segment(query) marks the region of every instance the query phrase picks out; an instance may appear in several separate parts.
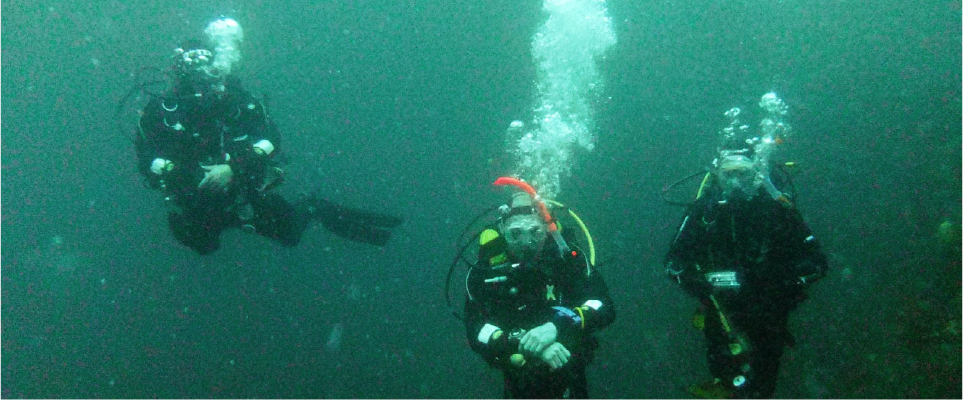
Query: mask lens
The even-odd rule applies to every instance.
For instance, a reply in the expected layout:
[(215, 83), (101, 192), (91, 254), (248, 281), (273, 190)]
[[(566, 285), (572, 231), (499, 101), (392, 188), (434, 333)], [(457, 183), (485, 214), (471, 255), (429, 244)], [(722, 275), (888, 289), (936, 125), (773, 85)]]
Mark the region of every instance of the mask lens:
[(754, 190), (755, 173), (753, 169), (747, 168), (736, 168), (727, 170), (720, 171), (719, 176), (723, 191), (723, 195), (727, 198), (731, 199), (746, 198), (751, 197)]
[(176, 68), (194, 82), (211, 82), (219, 79), (220, 71), (213, 66), (214, 56), (211, 51), (204, 49), (193, 49), (188, 51), (178, 50), (180, 54), (179, 58), (176, 63)]
[(506, 240), (510, 242), (518, 242), (523, 234), (524, 230), (518, 227), (514, 227), (509, 229), (506, 233)]
[(210, 51), (202, 49), (195, 49), (183, 53), (182, 58), (183, 63), (187, 65), (187, 66), (198, 67), (210, 64), (213, 57), (213, 55)]
[(738, 169), (733, 169), (720, 172), (723, 180), (728, 181), (732, 180), (745, 181), (750, 181), (753, 176), (752, 170), (748, 169)]
[(506, 241), (510, 244), (531, 245), (536, 244), (541, 241), (545, 234), (545, 230), (536, 217), (531, 216), (513, 218), (514, 220), (509, 222), (504, 231)]

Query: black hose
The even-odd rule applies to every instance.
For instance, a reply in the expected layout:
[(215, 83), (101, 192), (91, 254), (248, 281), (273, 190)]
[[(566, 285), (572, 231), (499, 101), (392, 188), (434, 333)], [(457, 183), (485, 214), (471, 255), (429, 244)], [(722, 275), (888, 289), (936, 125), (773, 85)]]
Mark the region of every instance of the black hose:
[(697, 176), (703, 176), (709, 171), (704, 169), (689, 175), (671, 184), (662, 190), (661, 199), (665, 202), (671, 205), (680, 206), (688, 206), (692, 202), (680, 202), (671, 200), (667, 198), (667, 193), (674, 188), (682, 183), (691, 179)]
[(121, 121), (121, 115), (124, 111), (124, 107), (128, 104), (135, 95), (144, 94), (153, 97), (159, 97), (161, 93), (156, 93), (148, 90), (149, 87), (167, 83), (167, 79), (161, 79), (145, 80), (144, 73), (146, 71), (163, 73), (162, 69), (151, 67), (143, 67), (139, 69), (134, 78), (135, 83), (126, 93), (117, 104), (115, 108), (114, 121), (118, 130), (122, 132), (126, 137), (130, 132), (126, 132)]
[[(465, 250), (474, 243), (484, 230), (480, 230), (462, 246), (460, 248), (451, 263), (447, 274), (444, 291), (444, 295), (446, 299), (446, 305), (455, 317), (460, 320), (464, 318), (452, 307), (452, 303), (450, 291), (450, 285), (451, 277), (459, 261), (464, 262), (468, 265), (472, 265), (470, 261), (464, 259), (464, 254)], [(493, 211), (498, 209), (499, 206), (493, 206), (475, 216), (472, 221), (466, 226), (458, 237), (457, 241), (460, 242), (475, 224), (480, 219), (488, 215)]]
[(454, 317), (459, 320), (463, 321), (463, 317), (453, 308), (450, 291), (450, 285), (451, 277), (457, 264), (461, 261), (463, 261), (462, 257), (465, 250), (480, 236), (483, 231), (479, 231), (474, 237), (462, 246), (450, 265), (450, 267), (446, 278), (445, 289), (446, 304)]

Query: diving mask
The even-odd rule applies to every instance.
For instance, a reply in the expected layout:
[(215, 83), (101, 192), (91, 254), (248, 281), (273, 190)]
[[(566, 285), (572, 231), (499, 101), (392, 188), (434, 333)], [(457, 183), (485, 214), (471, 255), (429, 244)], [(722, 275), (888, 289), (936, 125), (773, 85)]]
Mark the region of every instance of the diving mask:
[(740, 155), (730, 155), (724, 157), (719, 164), (716, 174), (723, 189), (723, 193), (727, 198), (736, 197), (751, 197), (759, 186), (756, 169), (754, 164), (748, 157)]
[(214, 55), (212, 51), (201, 48), (194, 48), (186, 50), (183, 48), (176, 48), (174, 56), (174, 69), (176, 70), (195, 83), (213, 83), (219, 80), (222, 75), (221, 70), (214, 65)]
[(505, 222), (502, 228), (502, 232), (505, 238), (509, 251), (517, 256), (528, 258), (535, 256), (547, 237), (547, 227), (543, 221), (535, 214), (529, 214), (527, 215), (517, 215), (510, 218)]

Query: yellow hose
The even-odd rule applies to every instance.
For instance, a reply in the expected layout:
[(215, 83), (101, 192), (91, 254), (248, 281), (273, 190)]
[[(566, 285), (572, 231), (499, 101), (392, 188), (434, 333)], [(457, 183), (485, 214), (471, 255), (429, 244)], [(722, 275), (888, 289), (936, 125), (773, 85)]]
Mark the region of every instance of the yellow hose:
[[(581, 219), (571, 209), (567, 209), (569, 213), (581, 228), (587, 240), (589, 248), (589, 259), (590, 265), (595, 266), (596, 259), (595, 254), (594, 243), (591, 235), (589, 231)], [(566, 208), (563, 204), (552, 200), (544, 200), (548, 203), (552, 205), (557, 207)]]
[(707, 172), (698, 190), (697, 194), (696, 199), (701, 198), (704, 189), (711, 175), (711, 172)]

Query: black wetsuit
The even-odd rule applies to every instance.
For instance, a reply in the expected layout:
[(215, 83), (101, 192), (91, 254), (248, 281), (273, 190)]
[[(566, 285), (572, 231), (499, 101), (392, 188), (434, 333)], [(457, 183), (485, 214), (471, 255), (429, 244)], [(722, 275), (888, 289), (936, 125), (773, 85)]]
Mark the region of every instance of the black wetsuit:
[[(597, 342), (592, 333), (613, 323), (615, 310), (606, 285), (599, 271), (589, 267), (584, 255), (574, 246), (572, 239), (567, 242), (577, 254), (573, 257), (569, 254), (562, 258), (552, 238), (547, 239), (544, 249), (535, 260), (513, 266), (504, 253), (504, 239), (500, 235), (482, 246), (479, 262), (469, 272), (468, 282), (469, 296), (465, 305), (465, 323), (470, 347), (482, 356), (489, 365), (502, 371), (505, 378), (505, 397), (510, 398), (588, 398), (585, 369), (592, 359)], [(557, 341), (566, 347), (572, 354), (570, 361), (562, 368), (552, 372), (542, 361), (529, 356), (524, 366), (519, 367), (511, 364), (511, 356), (518, 352), (518, 338), (510, 335), (520, 329), (529, 330), (548, 322), (554, 322), (558, 330)], [(487, 340), (491, 333), (489, 326), (497, 327), (504, 333), (499, 340)], [(573, 310), (581, 316), (577, 319), (567, 318)], [(485, 281), (504, 277), (502, 282)]]
[[(219, 235), (224, 228), (246, 226), (287, 246), (296, 246), (307, 223), (307, 218), (279, 195), (262, 190), (274, 161), (281, 148), (279, 131), (267, 114), (261, 101), (242, 88), (236, 79), (228, 78), (224, 92), (214, 98), (197, 97), (189, 87), (179, 88), (149, 102), (143, 111), (136, 142), (138, 169), (152, 187), (162, 188), (173, 209), (168, 216), (171, 231), (180, 242), (202, 254), (211, 253), (219, 247)], [(218, 193), (197, 188), (206, 171), (201, 167), (227, 163), (234, 174), (227, 191)], [(156, 174), (149, 169), (156, 158), (170, 160), (174, 167), (162, 175)], [(253, 145), (263, 140), (270, 141), (275, 150), (269, 154), (259, 154)]]
[(788, 204), (774, 200), (762, 190), (750, 200), (720, 202), (719, 190), (712, 190), (688, 207), (683, 221), (666, 257), (666, 272), (690, 294), (701, 301), (708, 360), (712, 374), (737, 398), (768, 398), (774, 395), (782, 351), (793, 340), (788, 328), (788, 316), (806, 297), (806, 288), (825, 275), (828, 267), (826, 258), (798, 210)]
[[(287, 246), (297, 245), (306, 227), (313, 221), (317, 221), (329, 231), (347, 239), (383, 247), (391, 237), (391, 229), (404, 222), (401, 218), (345, 206), (314, 196), (305, 196), (293, 205), (279, 195), (268, 191), (282, 181), (283, 173), (275, 164), (275, 158), (281, 149), (280, 136), (277, 128), (266, 112), (261, 101), (242, 88), (237, 79), (228, 76), (223, 93), (214, 97), (197, 97), (188, 82), (181, 81), (180, 86), (160, 97), (152, 99), (143, 111), (135, 144), (138, 160), (138, 169), (152, 187), (162, 189), (173, 209), (168, 215), (171, 231), (180, 242), (204, 255), (218, 249), (220, 233), (226, 228), (245, 227)], [(202, 166), (228, 164), (234, 174), (227, 191), (217, 193), (197, 188), (206, 173)], [(157, 158), (170, 160), (173, 167), (159, 175), (150, 170), (153, 162)], [(265, 146), (255, 147), (263, 141), (269, 141), (274, 151), (261, 151)]]

